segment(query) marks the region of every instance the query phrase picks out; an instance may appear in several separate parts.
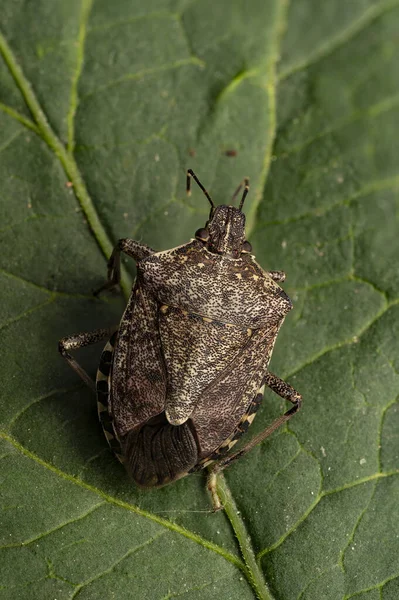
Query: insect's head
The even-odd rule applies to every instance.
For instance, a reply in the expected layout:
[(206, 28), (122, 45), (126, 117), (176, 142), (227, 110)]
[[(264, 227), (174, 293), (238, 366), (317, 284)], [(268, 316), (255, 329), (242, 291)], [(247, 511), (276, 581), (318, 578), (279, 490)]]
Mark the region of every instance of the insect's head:
[(196, 177), (192, 170), (188, 170), (187, 175), (187, 192), (190, 193), (190, 185), (191, 177), (193, 177), (208, 199), (211, 205), (211, 209), (209, 218), (204, 228), (200, 228), (195, 235), (196, 239), (200, 241), (206, 246), (208, 250), (214, 253), (227, 255), (233, 258), (239, 258), (242, 254), (246, 254), (252, 252), (252, 246), (245, 238), (245, 216), (242, 210), (244, 202), (249, 190), (249, 182), (248, 177), (244, 179), (235, 192), (232, 198), (233, 202), (244, 184), (244, 191), (238, 208), (231, 205), (225, 205), (215, 206), (209, 194)]

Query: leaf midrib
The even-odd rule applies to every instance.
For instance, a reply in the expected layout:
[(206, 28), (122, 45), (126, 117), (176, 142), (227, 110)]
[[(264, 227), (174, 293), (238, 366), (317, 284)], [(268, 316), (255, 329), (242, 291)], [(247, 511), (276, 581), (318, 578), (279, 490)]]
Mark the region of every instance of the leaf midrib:
[(240, 569), (245, 572), (245, 565), (238, 557), (221, 547), (173, 522), (146, 511), (134, 505), (114, 497), (106, 493), (100, 489), (74, 477), (74, 476), (63, 471), (49, 463), (30, 451), (21, 444), (13, 437), (6, 432), (0, 431), (0, 438), (8, 442), (23, 455), (42, 467), (52, 472), (61, 478), (95, 494), (108, 503), (119, 507), (139, 515), (152, 521), (174, 532), (182, 535), (187, 538), (220, 555)]
[[(90, 196), (73, 154), (67, 150), (53, 130), (43, 110), (38, 101), (30, 83), (18, 63), (14, 54), (3, 33), (0, 30), (0, 52), (35, 121), (32, 128), (36, 127), (38, 134), (55, 154), (61, 163), (68, 177), (72, 183), (75, 194), (80, 204), (92, 231), (101, 249), (106, 257), (110, 256), (113, 249), (113, 245), (105, 229), (100, 220), (93, 202)], [(130, 293), (131, 285), (131, 279), (123, 265), (121, 287), (126, 295)], [(26, 126), (27, 119), (18, 113), (17, 120)]]

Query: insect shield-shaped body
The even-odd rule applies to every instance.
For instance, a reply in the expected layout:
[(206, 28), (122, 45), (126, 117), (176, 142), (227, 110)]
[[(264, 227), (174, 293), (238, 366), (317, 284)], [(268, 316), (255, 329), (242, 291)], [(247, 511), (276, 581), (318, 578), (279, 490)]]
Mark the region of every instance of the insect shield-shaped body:
[[(204, 228), (199, 229), (189, 243), (170, 250), (157, 252), (132, 240), (120, 240), (110, 259), (107, 288), (114, 286), (120, 280), (120, 252), (124, 251), (137, 261), (137, 278), (119, 327), (105, 347), (99, 367), (96, 386), (100, 419), (110, 445), (136, 483), (144, 487), (162, 486), (213, 463), (213, 474), (259, 443), (300, 408), (301, 397), (293, 388), (267, 370), (279, 327), (292, 306), (288, 297), (278, 284), (285, 277), (283, 272), (266, 272), (256, 263), (249, 243), (245, 238), (245, 217), (241, 209), (248, 190), (247, 179), (239, 208), (224, 205), (215, 207), (208, 193), (193, 173), (189, 170), (187, 180), (188, 193), (192, 176), (211, 203), (210, 217)], [(230, 449), (252, 421), (259, 406), (265, 384), (293, 404), (292, 408), (238, 452), (229, 455)], [(106, 333), (101, 330), (92, 334), (82, 334), (60, 340), (60, 351), (85, 380), (90, 379), (67, 351), (96, 341)], [(215, 508), (221, 508), (213, 479), (210, 486)]]

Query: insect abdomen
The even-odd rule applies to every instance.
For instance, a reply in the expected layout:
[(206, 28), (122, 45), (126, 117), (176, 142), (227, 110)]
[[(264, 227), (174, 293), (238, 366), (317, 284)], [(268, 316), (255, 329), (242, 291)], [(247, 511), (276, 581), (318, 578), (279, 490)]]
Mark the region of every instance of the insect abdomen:
[(110, 447), (117, 457), (125, 466), (130, 475), (137, 484), (144, 487), (157, 487), (185, 476), (198, 461), (198, 449), (189, 421), (180, 426), (173, 426), (167, 420), (164, 412), (150, 419), (142, 425), (134, 429), (119, 439), (115, 430), (112, 416), (109, 411), (113, 356), (116, 336), (113, 336), (103, 350), (97, 374), (97, 401), (99, 418), (106, 438)]
[(106, 438), (110, 447), (122, 464), (124, 461), (122, 454), (120, 442), (115, 431), (112, 418), (109, 411), (109, 398), (110, 390), (111, 370), (116, 334), (114, 334), (106, 345), (102, 353), (96, 379), (97, 401), (98, 415)]

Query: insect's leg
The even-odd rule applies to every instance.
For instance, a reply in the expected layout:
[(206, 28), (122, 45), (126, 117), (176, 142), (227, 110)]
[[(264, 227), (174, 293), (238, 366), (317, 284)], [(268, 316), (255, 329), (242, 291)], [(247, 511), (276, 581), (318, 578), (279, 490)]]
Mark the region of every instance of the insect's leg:
[(120, 261), (120, 254), (123, 252), (134, 259), (137, 262), (154, 253), (153, 249), (146, 245), (133, 240), (124, 238), (118, 241), (114, 249), (108, 262), (108, 271), (107, 282), (93, 293), (97, 295), (104, 290), (113, 288), (119, 284), (121, 276)]
[(302, 403), (302, 396), (290, 385), (272, 373), (268, 371), (261, 384), (265, 384), (281, 397), (293, 404), (293, 407), (279, 417), (264, 430), (252, 439), (240, 450), (216, 463), (215, 467), (217, 471), (223, 469), (232, 462), (248, 452), (254, 447), (260, 443), (270, 435), (283, 424), (289, 420), (300, 408)]
[(274, 282), (281, 282), (281, 283), (285, 281), (286, 276), (285, 272), (281, 271), (269, 271), (268, 274)]
[(213, 506), (213, 511), (216, 512), (222, 509), (223, 507), (217, 491), (217, 474), (219, 470), (215, 469), (216, 465), (214, 465), (209, 471), (207, 485), (209, 492), (210, 492)]
[(60, 353), (67, 361), (71, 367), (94, 392), (96, 391), (96, 386), (94, 381), (71, 355), (68, 351), (84, 347), (101, 341), (110, 337), (115, 330), (115, 328), (110, 329), (100, 329), (87, 333), (81, 333), (65, 337), (60, 340), (58, 348)]
[(302, 403), (302, 396), (290, 385), (272, 373), (267, 372), (262, 382), (270, 388), (281, 397), (293, 404), (292, 408), (278, 418), (268, 427), (253, 438), (240, 450), (215, 463), (211, 468), (208, 480), (208, 489), (210, 490), (215, 511), (222, 508), (216, 489), (216, 477), (217, 473), (248, 452), (264, 440), (283, 424), (289, 420), (300, 408)]

